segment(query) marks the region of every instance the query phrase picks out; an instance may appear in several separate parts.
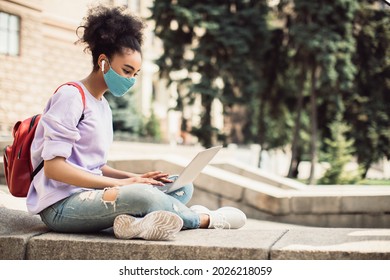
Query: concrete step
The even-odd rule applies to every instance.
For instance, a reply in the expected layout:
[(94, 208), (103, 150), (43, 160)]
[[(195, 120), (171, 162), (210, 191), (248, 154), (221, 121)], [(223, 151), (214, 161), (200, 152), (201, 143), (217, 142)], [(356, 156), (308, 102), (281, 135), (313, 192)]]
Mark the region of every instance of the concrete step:
[(209, 229), (187, 230), (179, 232), (173, 241), (117, 240), (110, 229), (96, 234), (66, 234), (50, 232), (37, 216), (30, 216), (24, 211), (8, 209), (0, 206), (0, 259), (5, 260), (31, 259), (46, 260), (62, 260), (67, 259), (90, 260), (113, 260), (118, 259), (151, 260), (219, 260), (223, 259), (240, 260), (300, 260), (311, 259), (332, 260), (359, 259), (382, 260), (390, 259), (390, 229), (360, 229), (342, 228), (338, 229), (303, 227), (293, 225), (251, 220), (242, 228), (238, 230), (215, 230)]

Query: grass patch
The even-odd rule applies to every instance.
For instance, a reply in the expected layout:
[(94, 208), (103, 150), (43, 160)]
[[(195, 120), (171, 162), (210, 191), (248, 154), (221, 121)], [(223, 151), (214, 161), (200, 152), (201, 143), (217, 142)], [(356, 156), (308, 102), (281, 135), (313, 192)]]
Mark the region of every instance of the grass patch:
[[(365, 185), (386, 186), (390, 186), (390, 179), (365, 179), (355, 185)], [(306, 179), (296, 179), (294, 180), (301, 182), (299, 183), (307, 184), (308, 180)]]
[(390, 186), (390, 180), (380, 179), (364, 179), (363, 181), (358, 184), (361, 185), (377, 185)]

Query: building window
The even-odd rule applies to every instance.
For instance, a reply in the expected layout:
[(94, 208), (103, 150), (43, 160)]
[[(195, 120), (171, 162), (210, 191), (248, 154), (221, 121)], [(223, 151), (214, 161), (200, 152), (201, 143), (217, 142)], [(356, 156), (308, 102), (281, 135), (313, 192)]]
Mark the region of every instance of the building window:
[(10, 14), (0, 11), (0, 54), (11, 55), (16, 56), (20, 54), (20, 17), (15, 15)]

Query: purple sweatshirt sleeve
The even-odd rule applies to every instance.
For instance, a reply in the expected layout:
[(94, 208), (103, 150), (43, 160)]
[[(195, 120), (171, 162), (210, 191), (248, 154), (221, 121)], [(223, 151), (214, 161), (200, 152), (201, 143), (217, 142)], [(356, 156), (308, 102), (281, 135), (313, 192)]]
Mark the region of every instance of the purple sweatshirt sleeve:
[(49, 160), (58, 156), (66, 158), (71, 156), (73, 144), (80, 139), (80, 133), (77, 126), (83, 112), (83, 105), (81, 96), (77, 88), (70, 86), (63, 86), (53, 96), (46, 112), (41, 119), (41, 123), (44, 128), (44, 141), (42, 155), (43, 160)]

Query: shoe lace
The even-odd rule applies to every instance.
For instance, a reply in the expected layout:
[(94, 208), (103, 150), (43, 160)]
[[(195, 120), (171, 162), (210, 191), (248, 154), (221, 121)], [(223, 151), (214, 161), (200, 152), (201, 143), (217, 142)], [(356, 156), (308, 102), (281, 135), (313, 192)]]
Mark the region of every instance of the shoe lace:
[(226, 229), (224, 228), (230, 229), (231, 227), (230, 223), (227, 222), (225, 215), (224, 215), (220, 213), (214, 213), (213, 218), (213, 227), (216, 229)]

